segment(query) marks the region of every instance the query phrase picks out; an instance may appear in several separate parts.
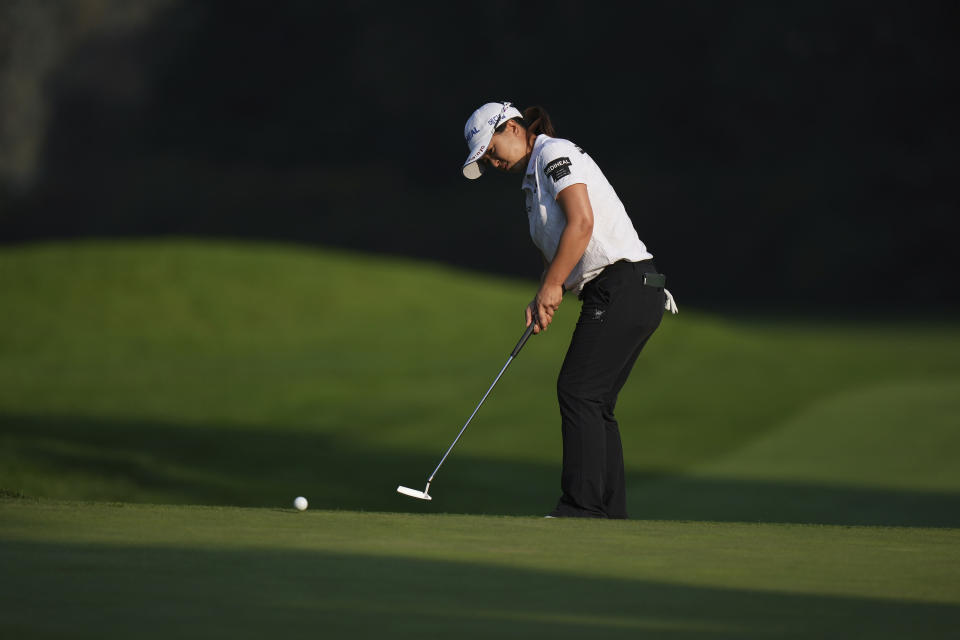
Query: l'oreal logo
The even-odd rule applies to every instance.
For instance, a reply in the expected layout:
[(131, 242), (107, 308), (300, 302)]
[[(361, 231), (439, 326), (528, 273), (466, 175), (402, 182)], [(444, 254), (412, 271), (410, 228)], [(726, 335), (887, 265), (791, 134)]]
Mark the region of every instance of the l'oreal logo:
[(472, 137), (478, 133), (479, 133), (479, 131), (475, 126), (471, 131), (466, 134), (466, 141), (469, 142), (472, 138)]

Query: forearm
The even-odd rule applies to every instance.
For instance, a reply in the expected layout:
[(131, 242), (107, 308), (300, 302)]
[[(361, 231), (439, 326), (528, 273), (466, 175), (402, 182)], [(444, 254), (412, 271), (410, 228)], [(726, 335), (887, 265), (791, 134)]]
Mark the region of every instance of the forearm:
[(527, 322), (536, 321), (538, 325), (534, 332), (547, 328), (552, 321), (553, 315), (562, 301), (565, 281), (581, 259), (591, 239), (593, 228), (593, 214), (586, 185), (580, 182), (563, 189), (556, 197), (566, 217), (566, 224), (562, 233), (553, 259), (548, 266), (544, 274), (540, 289), (526, 311)]
[(562, 286), (569, 275), (582, 257), (589, 243), (592, 233), (592, 220), (576, 220), (567, 224), (563, 232), (554, 258), (547, 268), (543, 278), (543, 284)]

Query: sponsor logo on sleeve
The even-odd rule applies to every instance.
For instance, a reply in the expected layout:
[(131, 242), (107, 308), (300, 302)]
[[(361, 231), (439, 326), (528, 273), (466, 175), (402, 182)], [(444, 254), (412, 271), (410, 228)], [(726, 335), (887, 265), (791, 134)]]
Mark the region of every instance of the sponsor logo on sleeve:
[(568, 157), (561, 157), (552, 161), (544, 167), (544, 173), (553, 179), (554, 183), (567, 176), (571, 175), (570, 167), (572, 163)]

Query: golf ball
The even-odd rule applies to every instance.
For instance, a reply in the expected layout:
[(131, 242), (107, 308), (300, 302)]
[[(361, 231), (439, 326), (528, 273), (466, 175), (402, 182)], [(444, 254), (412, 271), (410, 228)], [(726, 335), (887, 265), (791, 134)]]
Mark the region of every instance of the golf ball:
[(308, 500), (304, 497), (300, 496), (295, 498), (293, 502), (294, 506), (297, 510), (302, 511), (306, 510), (308, 506)]

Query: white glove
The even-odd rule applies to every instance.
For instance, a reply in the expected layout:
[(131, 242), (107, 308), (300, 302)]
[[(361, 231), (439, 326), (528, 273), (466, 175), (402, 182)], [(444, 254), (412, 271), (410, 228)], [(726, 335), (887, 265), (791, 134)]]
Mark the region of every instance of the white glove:
[(669, 311), (673, 314), (678, 314), (678, 308), (672, 295), (665, 287), (664, 292), (666, 295), (665, 310)]

